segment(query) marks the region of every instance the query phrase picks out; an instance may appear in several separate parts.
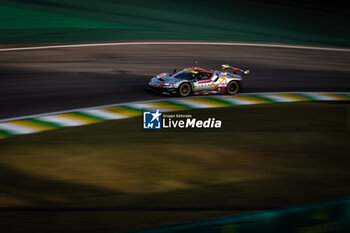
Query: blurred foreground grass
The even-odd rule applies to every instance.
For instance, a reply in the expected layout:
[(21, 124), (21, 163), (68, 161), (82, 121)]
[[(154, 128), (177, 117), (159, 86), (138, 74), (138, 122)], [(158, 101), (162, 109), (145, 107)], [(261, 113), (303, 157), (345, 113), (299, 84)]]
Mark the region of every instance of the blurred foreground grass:
[(20, 136), (0, 141), (0, 207), (11, 207), (49, 208), (45, 210), (0, 209), (0, 232), (22, 232), (24, 228), (29, 231), (62, 232), (72, 231), (113, 232), (165, 225), (190, 220), (256, 210), (275, 208), (348, 196), (350, 191), (349, 127), (349, 103), (333, 103), (297, 103), (244, 106), (220, 109), (196, 110), (185, 112), (202, 118), (214, 117), (223, 121), (223, 128), (219, 130), (209, 130), (141, 131), (141, 118), (121, 120), (74, 128), (68, 128), (37, 134)]

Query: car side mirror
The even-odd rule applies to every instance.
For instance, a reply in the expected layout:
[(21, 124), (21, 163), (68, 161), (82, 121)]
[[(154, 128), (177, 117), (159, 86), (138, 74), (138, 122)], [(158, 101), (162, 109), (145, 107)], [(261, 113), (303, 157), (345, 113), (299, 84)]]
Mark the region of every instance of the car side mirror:
[(173, 72), (174, 75), (176, 73), (176, 69), (174, 69)]

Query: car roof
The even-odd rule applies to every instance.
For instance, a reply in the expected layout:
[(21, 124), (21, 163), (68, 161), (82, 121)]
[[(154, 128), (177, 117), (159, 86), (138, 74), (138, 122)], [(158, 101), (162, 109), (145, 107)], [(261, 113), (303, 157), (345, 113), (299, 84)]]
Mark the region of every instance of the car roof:
[(204, 68), (198, 67), (189, 67), (186, 69), (190, 71), (201, 72), (214, 72), (212, 70)]

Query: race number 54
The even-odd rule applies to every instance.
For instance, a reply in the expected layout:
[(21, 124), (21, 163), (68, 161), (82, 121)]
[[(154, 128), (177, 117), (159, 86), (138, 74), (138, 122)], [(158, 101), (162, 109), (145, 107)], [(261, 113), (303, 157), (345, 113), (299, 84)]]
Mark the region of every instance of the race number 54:
[(226, 78), (220, 78), (219, 81), (219, 85), (226, 85), (227, 83), (227, 82)]

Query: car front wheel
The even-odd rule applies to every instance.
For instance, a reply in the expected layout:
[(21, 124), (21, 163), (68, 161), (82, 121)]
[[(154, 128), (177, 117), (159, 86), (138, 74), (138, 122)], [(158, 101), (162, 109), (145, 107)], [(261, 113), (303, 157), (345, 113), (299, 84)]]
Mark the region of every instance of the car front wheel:
[(229, 82), (226, 89), (227, 89), (227, 93), (231, 95), (233, 95), (239, 92), (240, 88), (240, 86), (238, 82), (236, 81), (233, 81)]
[(189, 95), (191, 92), (191, 87), (189, 83), (182, 83), (179, 87), (178, 89), (179, 95), (184, 97)]

